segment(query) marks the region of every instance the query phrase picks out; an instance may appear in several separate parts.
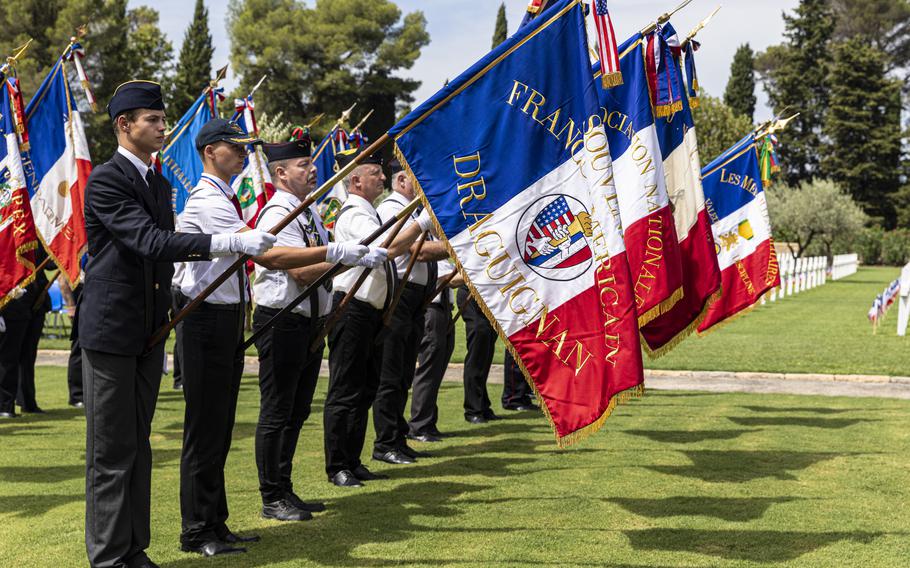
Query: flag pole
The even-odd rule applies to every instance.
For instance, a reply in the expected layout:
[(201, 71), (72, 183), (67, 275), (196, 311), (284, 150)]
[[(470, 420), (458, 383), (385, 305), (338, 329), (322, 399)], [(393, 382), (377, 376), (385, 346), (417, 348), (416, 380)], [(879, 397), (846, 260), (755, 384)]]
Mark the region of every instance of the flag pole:
[(6, 58), (6, 62), (0, 68), (0, 74), (4, 75), (9, 72), (9, 70), (13, 68), (18, 61), (25, 53), (33, 41), (33, 38), (29, 38), (29, 40), (23, 45), (15, 50), (13, 55)]
[[(370, 274), (372, 269), (364, 268), (352, 288), (345, 295), (337, 306), (335, 306), (332, 312), (318, 336), (314, 339), (310, 346), (310, 351), (315, 352), (321, 344), (323, 340), (331, 331), (334, 326), (340, 319), (351, 300)], [(382, 245), (383, 248), (389, 248), (392, 243), (409, 218), (409, 215), (403, 215), (396, 223), (394, 227)]]
[[(307, 298), (317, 291), (317, 289), (347, 267), (337, 262), (311, 283), (294, 299), (271, 318), (260, 328), (242, 343), (240, 349), (244, 351), (277, 322), (278, 319), (289, 313)], [(419, 198), (416, 198), (395, 216), (389, 219), (372, 233), (360, 241), (360, 245), (368, 245), (392, 227), (403, 218), (407, 217), (419, 205)], [(311, 314), (311, 318), (316, 316)]]
[(641, 30), (641, 35), (647, 35), (656, 30), (657, 26), (666, 23), (673, 15), (687, 6), (693, 0), (685, 0), (672, 10), (660, 16), (656, 22), (650, 24)]
[(399, 303), (409, 277), (415, 265), (420, 252), (427, 238), (428, 233), (425, 230), (420, 236), (415, 246), (415, 250), (411, 254), (408, 264), (404, 273), (401, 279), (402, 283), (396, 291), (392, 301), (386, 310), (383, 316), (383, 325), (388, 326)]
[(455, 329), (455, 325), (462, 314), (467, 305), (471, 300), (471, 295), (469, 294), (462, 303), (457, 306), (457, 311), (450, 324), (448, 329), (447, 334), (450, 334)]
[(697, 25), (687, 36), (681, 45), (681, 49), (685, 49), (685, 48), (695, 37), (713, 18), (717, 14), (721, 8), (719, 4), (716, 9)]
[[(312, 204), (348, 175), (368, 157), (381, 149), (393, 139), (386, 133), (354, 158), (351, 162), (337, 172), (321, 186), (312, 192), (295, 208), (286, 216), (267, 232), (275, 236), (292, 222)], [(190, 313), (198, 308), (205, 299), (209, 296), (235, 272), (243, 266), (250, 256), (241, 254), (238, 259), (233, 263), (196, 297), (190, 302), (171, 320), (156, 331), (145, 347), (149, 350), (167, 337), (170, 331)]]

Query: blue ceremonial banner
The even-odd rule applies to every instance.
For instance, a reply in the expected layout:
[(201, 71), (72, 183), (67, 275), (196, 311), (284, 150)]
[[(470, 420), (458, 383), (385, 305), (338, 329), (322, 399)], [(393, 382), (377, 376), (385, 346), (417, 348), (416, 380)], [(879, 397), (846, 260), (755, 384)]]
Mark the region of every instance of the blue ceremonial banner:
[[(336, 170), (335, 154), (348, 149), (348, 137), (344, 130), (336, 126), (327, 134), (314, 151), (314, 159), (317, 169), (317, 187), (320, 187), (333, 176)], [(336, 186), (318, 198), (317, 205), (325, 227), (331, 231), (334, 227), (335, 220), (343, 202), (347, 197), (343, 185), (340, 181)]]
[(599, 429), (617, 402), (640, 391), (643, 379), (634, 305), (619, 216), (612, 204), (616, 199), (611, 158), (588, 54), (582, 0), (563, 0), (555, 3), (397, 124), (389, 133), (396, 139), (396, 154), (415, 181), (473, 296), (504, 341), (540, 398), (560, 445), (567, 445)]
[(176, 214), (182, 213), (190, 192), (201, 177), (203, 166), (195, 146), (195, 138), (202, 126), (213, 118), (209, 101), (211, 97), (207, 88), (181, 118), (172, 131), (167, 144), (159, 154), (159, 160), (162, 166), (162, 174), (170, 183), (173, 189), (173, 207)]

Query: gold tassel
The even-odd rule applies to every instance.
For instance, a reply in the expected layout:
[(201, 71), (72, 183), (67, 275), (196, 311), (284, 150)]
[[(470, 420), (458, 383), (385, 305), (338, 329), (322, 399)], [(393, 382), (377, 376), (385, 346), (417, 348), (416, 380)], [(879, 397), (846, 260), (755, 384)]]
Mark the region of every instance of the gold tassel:
[(655, 117), (661, 118), (668, 117), (682, 110), (682, 100), (673, 103), (669, 105), (659, 105), (655, 107)]
[(689, 100), (690, 106), (693, 110), (699, 108), (700, 104), (700, 98), (698, 97), (690, 97)]
[(601, 78), (602, 84), (604, 89), (607, 89), (618, 86), (623, 84), (623, 78), (621, 72), (617, 71), (612, 73), (602, 74)]
[(721, 297), (722, 291), (720, 288), (710, 296), (709, 296), (702, 310), (692, 322), (669, 341), (665, 344), (655, 349), (651, 349), (643, 337), (641, 342), (646, 354), (650, 360), (655, 360), (662, 357), (671, 351), (694, 332), (695, 332), (705, 319), (712, 304)]
[(684, 297), (684, 291), (682, 287), (680, 287), (664, 300), (644, 313), (638, 316), (638, 323), (639, 327), (642, 327), (662, 314), (668, 311), (679, 301)]

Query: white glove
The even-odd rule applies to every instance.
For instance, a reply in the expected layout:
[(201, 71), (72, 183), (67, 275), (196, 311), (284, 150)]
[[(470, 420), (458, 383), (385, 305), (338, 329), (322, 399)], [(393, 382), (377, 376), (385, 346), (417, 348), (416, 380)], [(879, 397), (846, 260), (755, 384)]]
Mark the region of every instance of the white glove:
[(327, 245), (326, 262), (335, 264), (339, 262), (346, 266), (360, 266), (359, 262), (363, 256), (369, 252), (369, 247), (359, 244), (355, 242), (343, 243), (332, 242)]
[(417, 223), (421, 230), (421, 231), (425, 232), (431, 230), (432, 226), (432, 221), (429, 213), (427, 209), (424, 209), (420, 214), (416, 220)]
[(18, 299), (25, 295), (26, 291), (24, 287), (16, 286), (10, 291), (8, 295), (13, 299)]
[(5, 333), (6, 331), (6, 326), (4, 318), (0, 315), (0, 333)]
[(212, 256), (225, 256), (234, 253), (240, 253), (246, 255), (255, 256), (263, 254), (272, 248), (277, 240), (276, 236), (264, 231), (254, 229), (248, 231), (233, 233), (212, 235), (211, 252)]
[(357, 263), (357, 265), (373, 269), (379, 268), (384, 263), (388, 260), (388, 252), (386, 248), (378, 247), (370, 247), (369, 252), (360, 259)]

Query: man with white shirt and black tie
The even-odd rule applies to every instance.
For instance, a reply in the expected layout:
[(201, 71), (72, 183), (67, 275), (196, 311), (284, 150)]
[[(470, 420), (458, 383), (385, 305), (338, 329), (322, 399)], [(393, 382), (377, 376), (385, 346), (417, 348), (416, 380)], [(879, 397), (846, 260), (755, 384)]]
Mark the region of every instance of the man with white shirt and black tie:
[[(394, 295), (396, 272), (393, 264), (387, 261), (381, 269), (373, 270), (359, 289), (328, 336), (330, 379), (324, 410), (324, 431), (327, 475), (330, 482), (343, 487), (360, 487), (361, 482), (385, 477), (370, 472), (361, 462), (360, 455), (364, 445), (368, 415), (379, 385), (383, 346), (376, 338), (383, 328), (382, 317)], [(357, 242), (379, 228), (383, 222), (372, 203), (385, 191), (381, 157), (374, 155), (364, 159), (343, 181), (349, 195), (338, 215), (335, 227), (336, 242)], [(429, 215), (425, 211), (409, 226), (401, 230), (388, 249), (388, 258), (392, 259), (407, 252), (414, 241), (431, 226)], [(337, 306), (347, 291), (352, 289), (364, 269), (352, 269), (334, 278), (334, 305)], [(360, 152), (360, 148), (335, 155), (339, 168), (346, 167)]]
[(86, 431), (86, 505), (85, 536), (89, 564), (95, 568), (109, 567), (156, 568), (145, 552), (150, 542), (150, 501), (152, 461), (149, 435), (161, 380), (165, 342), (149, 347), (148, 343), (157, 328), (166, 322), (170, 301), (170, 286), (174, 261), (197, 261), (234, 253), (257, 255), (269, 250), (276, 237), (259, 231), (236, 234), (175, 234), (170, 185), (150, 167), (152, 154), (162, 148), (165, 138), (165, 114), (160, 85), (149, 81), (131, 81), (118, 87), (107, 106), (120, 147), (109, 161), (94, 168), (85, 191), (85, 216), (89, 258), (85, 270), (84, 288), (77, 307), (78, 335), (82, 350)]
[[(282, 521), (300, 521), (312, 518), (312, 513), (326, 510), (323, 503), (304, 502), (293, 490), (292, 465), (301, 428), (309, 415), (323, 356), (323, 344), (315, 351), (308, 348), (319, 334), (332, 307), (332, 285), (329, 281), (277, 322), (256, 340), (259, 359), (260, 411), (255, 440), (255, 450), (264, 518)], [(386, 250), (380, 247), (368, 247), (353, 243), (331, 243), (315, 205), (312, 205), (279, 233), (275, 248), (257, 259), (256, 276), (253, 288), (257, 303), (253, 318), (253, 328), (257, 331), (302, 293), (304, 289), (337, 262), (350, 266), (380, 267), (386, 261)], [(285, 143), (265, 144), (264, 150), (276, 192), (258, 216), (257, 225), (262, 228), (273, 227), (299, 205), (316, 186), (316, 167), (311, 157), (312, 143), (308, 137)]]
[[(419, 344), (424, 332), (424, 305), (435, 289), (437, 277), (436, 261), (447, 258), (448, 254), (443, 243), (428, 236), (423, 244), (406, 282), (402, 282), (414, 249), (395, 258), (395, 268), (399, 285), (404, 287), (394, 313), (383, 335), (382, 365), (379, 384), (373, 407), (373, 419), (376, 436), (373, 451), (373, 459), (394, 464), (407, 464), (427, 455), (407, 446), (408, 423), (404, 416), (409, 390), (414, 381)], [(396, 159), (390, 162), (392, 192), (375, 208), (383, 222), (392, 218), (405, 208), (416, 196), (415, 185)], [(414, 224), (418, 214), (415, 210), (407, 224)]]
[[(194, 311), (183, 320), (181, 368), (185, 403), (184, 431), (180, 470), (180, 498), (182, 522), (181, 549), (209, 556), (247, 551), (235, 544), (258, 541), (258, 536), (242, 537), (231, 532), (226, 524), (228, 516), (224, 469), (229, 451), (243, 366), (243, 354), (238, 348), (243, 336), (246, 303), (250, 301), (249, 283), (243, 267), (221, 285)], [(250, 230), (243, 221), (239, 201), (229, 184), (232, 176), (242, 172), (247, 145), (261, 142), (245, 133), (237, 124), (216, 117), (205, 124), (197, 135), (195, 144), (203, 163), (204, 173), (192, 191), (177, 221), (178, 231), (189, 234), (211, 232), (242, 234)], [(205, 262), (184, 264), (175, 284), (186, 298), (195, 298), (239, 258), (234, 253)]]

